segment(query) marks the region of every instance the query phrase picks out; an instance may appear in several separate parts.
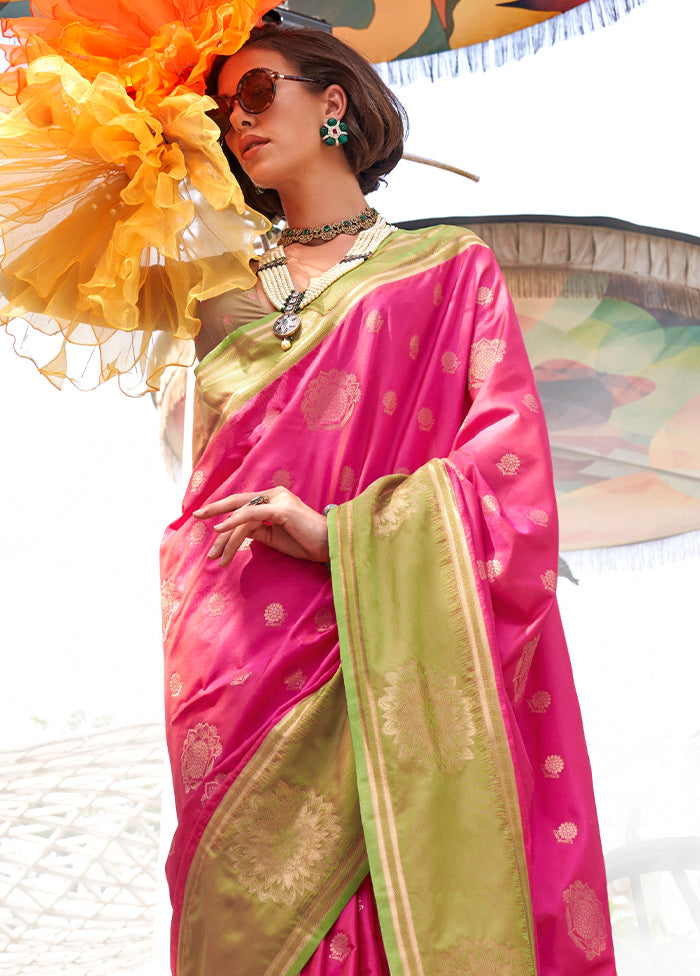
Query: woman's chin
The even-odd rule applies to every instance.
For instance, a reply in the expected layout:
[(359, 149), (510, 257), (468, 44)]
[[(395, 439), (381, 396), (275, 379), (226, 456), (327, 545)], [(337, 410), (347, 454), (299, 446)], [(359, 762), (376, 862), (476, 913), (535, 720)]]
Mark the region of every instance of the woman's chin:
[(265, 172), (265, 167), (241, 163), (242, 168), (250, 180), (257, 186), (261, 186), (267, 188), (271, 188), (274, 178), (271, 174)]

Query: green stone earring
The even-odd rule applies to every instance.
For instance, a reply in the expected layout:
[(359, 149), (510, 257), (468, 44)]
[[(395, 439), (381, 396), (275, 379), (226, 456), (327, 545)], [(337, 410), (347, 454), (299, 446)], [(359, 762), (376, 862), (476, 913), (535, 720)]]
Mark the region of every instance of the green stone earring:
[(320, 129), (320, 135), (323, 142), (328, 146), (345, 145), (348, 141), (348, 129), (346, 123), (342, 121), (338, 122), (335, 118), (328, 118), (326, 122)]

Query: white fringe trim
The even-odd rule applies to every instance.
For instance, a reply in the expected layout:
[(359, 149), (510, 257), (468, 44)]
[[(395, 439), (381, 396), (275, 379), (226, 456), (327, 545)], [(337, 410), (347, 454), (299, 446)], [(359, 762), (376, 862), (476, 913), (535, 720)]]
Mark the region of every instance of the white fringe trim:
[(579, 580), (594, 573), (617, 571), (642, 571), (676, 563), (689, 559), (700, 558), (700, 530), (683, 534), (646, 542), (624, 546), (564, 552), (562, 558), (574, 579)]
[(400, 59), (375, 65), (377, 72), (389, 87), (400, 87), (425, 78), (433, 81), (442, 77), (456, 77), (464, 72), (484, 71), (513, 60), (519, 60), (542, 49), (575, 36), (579, 36), (615, 23), (623, 16), (642, 4), (647, 0), (591, 0), (585, 3), (531, 27), (482, 43), (421, 57)]

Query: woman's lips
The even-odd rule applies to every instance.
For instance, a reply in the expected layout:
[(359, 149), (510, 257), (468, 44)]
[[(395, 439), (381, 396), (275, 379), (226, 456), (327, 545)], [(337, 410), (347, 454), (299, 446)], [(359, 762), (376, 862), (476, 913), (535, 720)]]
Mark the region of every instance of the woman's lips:
[(240, 145), (241, 157), (242, 160), (248, 160), (254, 157), (259, 152), (262, 147), (268, 143), (268, 140), (255, 138), (253, 139), (242, 140)]

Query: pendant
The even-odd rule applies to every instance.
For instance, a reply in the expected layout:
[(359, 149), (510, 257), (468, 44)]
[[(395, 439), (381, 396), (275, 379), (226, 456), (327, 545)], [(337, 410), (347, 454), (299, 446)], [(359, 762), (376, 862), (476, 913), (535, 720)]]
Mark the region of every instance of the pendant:
[(273, 333), (279, 338), (286, 338), (296, 333), (299, 329), (301, 325), (301, 319), (299, 315), (294, 312), (285, 312), (273, 323)]

